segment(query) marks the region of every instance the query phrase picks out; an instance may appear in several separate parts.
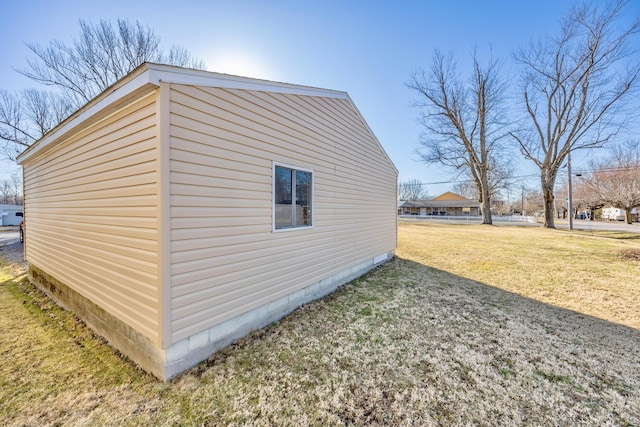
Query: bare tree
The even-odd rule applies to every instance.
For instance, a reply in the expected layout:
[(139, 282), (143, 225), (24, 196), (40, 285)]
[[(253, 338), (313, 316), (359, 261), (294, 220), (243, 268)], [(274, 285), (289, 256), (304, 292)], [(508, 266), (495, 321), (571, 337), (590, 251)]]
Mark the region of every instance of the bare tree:
[(428, 197), (428, 193), (426, 187), (422, 181), (415, 179), (412, 180), (402, 181), (398, 183), (398, 196), (399, 200), (404, 201), (413, 201), (423, 199)]
[[(490, 167), (488, 171), (488, 186), (491, 200), (498, 197), (502, 191), (507, 190), (512, 184), (512, 178), (514, 170), (512, 159), (508, 156), (503, 156), (498, 163), (493, 157), (489, 159)], [(480, 194), (477, 186), (473, 180), (470, 178), (467, 180), (459, 182), (453, 186), (453, 191), (466, 198), (474, 200), (480, 200)]]
[(593, 171), (590, 175), (588, 182), (591, 190), (602, 203), (625, 211), (625, 219), (627, 223), (631, 223), (631, 211), (635, 208), (640, 208), (640, 144), (637, 140), (616, 146), (611, 151), (611, 156), (603, 160), (590, 162)]
[(22, 194), (22, 183), (21, 174), (17, 173), (12, 174), (10, 178), (2, 181), (0, 181), (0, 204), (22, 205), (23, 201)]
[(595, 211), (605, 206), (605, 203), (596, 191), (592, 188), (591, 183), (587, 177), (583, 175), (580, 179), (575, 181), (573, 185), (573, 193), (574, 219), (579, 210), (589, 210), (589, 219), (593, 219)]
[(523, 208), (524, 212), (528, 215), (537, 215), (544, 210), (544, 205), (543, 196), (540, 191), (532, 190), (528, 190), (524, 195), (524, 204)]
[(640, 30), (640, 21), (637, 17), (627, 27), (621, 27), (620, 23), (625, 14), (625, 1), (620, 0), (602, 7), (600, 3), (580, 4), (571, 9), (561, 22), (558, 36), (545, 39), (517, 52), (514, 59), (523, 66), (522, 91), (524, 105), (529, 124), (521, 131), (512, 133), (525, 157), (533, 161), (539, 168), (545, 211), (545, 227), (554, 228), (554, 187), (558, 171), (573, 150), (598, 147), (602, 146), (618, 133), (623, 124), (625, 100), (636, 85), (640, 71), (638, 62), (631, 63), (630, 39)]
[(204, 63), (192, 57), (186, 49), (175, 45), (165, 52), (160, 46), (160, 38), (149, 28), (137, 22), (133, 23), (119, 18), (115, 24), (102, 20), (96, 25), (80, 19), (80, 36), (69, 44), (55, 39), (46, 47), (35, 44), (26, 44), (35, 57), (27, 61), (28, 68), (17, 71), (41, 85), (51, 87), (50, 91), (31, 89), (15, 94), (0, 90), (0, 147), (11, 160), (65, 118), (144, 62), (154, 62), (200, 69), (204, 69)]
[(160, 38), (149, 28), (144, 26), (139, 22), (132, 23), (127, 20), (118, 19), (115, 26), (109, 21), (101, 20), (95, 25), (80, 19), (80, 37), (74, 40), (71, 46), (57, 40), (52, 40), (47, 48), (36, 44), (26, 44), (36, 57), (28, 62), (28, 68), (19, 72), (39, 83), (60, 88), (73, 103), (75, 108), (79, 108), (115, 82), (146, 61), (203, 69), (204, 63), (191, 57), (185, 49), (180, 47), (172, 47), (167, 54), (160, 47)]
[(10, 183), (8, 180), (2, 180), (4, 181), (0, 181), (0, 203), (3, 204), (14, 204), (9, 200), (11, 200), (11, 196)]
[(501, 78), (499, 64), (491, 59), (486, 67), (481, 66), (475, 53), (472, 56), (473, 76), (466, 82), (460, 77), (452, 54), (445, 55), (437, 50), (433, 56), (433, 62), (429, 73), (422, 69), (415, 72), (407, 86), (420, 95), (420, 100), (415, 105), (421, 109), (421, 123), (425, 130), (421, 137), (421, 148), (418, 152), (424, 162), (428, 164), (438, 163), (453, 171), (459, 176), (464, 175), (469, 177), (476, 187), (483, 217), (483, 224), (491, 224), (492, 172), (496, 171), (506, 157), (504, 148), (500, 142), (507, 133), (504, 123), (503, 107), (505, 85)]
[(461, 181), (452, 186), (453, 192), (459, 195), (468, 199), (474, 200), (478, 200), (479, 196), (477, 188), (475, 184), (471, 181)]
[(25, 149), (73, 112), (72, 106), (66, 97), (51, 92), (32, 89), (23, 90), (19, 95), (14, 95), (0, 89), (0, 149), (10, 159), (15, 159), (19, 153)]
[(9, 159), (13, 159), (25, 148), (37, 139), (37, 134), (33, 132), (32, 127), (28, 121), (24, 110), (23, 109), (20, 97), (13, 95), (6, 91), (0, 89), (0, 142), (2, 150)]
[(24, 200), (23, 195), (23, 184), (21, 172), (14, 172), (11, 177), (11, 183), (13, 190), (14, 196), (15, 194), (14, 203), (16, 205), (23, 205)]

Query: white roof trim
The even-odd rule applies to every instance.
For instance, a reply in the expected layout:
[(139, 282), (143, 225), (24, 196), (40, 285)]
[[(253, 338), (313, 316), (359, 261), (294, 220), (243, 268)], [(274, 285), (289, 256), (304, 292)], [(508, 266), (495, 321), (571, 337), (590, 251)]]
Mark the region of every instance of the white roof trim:
[(347, 93), (342, 91), (338, 91), (264, 80), (198, 70), (189, 69), (157, 64), (146, 64), (149, 71), (149, 82), (159, 86), (159, 81), (171, 83), (237, 89), (251, 90), (292, 94), (347, 99)]
[(62, 122), (55, 128), (20, 154), (17, 159), (18, 164), (22, 164), (32, 157), (46, 148), (49, 144), (60, 136), (65, 134), (97, 113), (118, 100), (132, 93), (147, 83), (147, 78), (145, 74), (141, 74), (136, 76), (131, 80), (118, 87), (114, 88), (111, 93), (101, 98), (98, 95), (96, 102), (85, 109), (82, 108), (70, 116)]
[(148, 84), (159, 86), (161, 82), (191, 85), (272, 92), (300, 95), (328, 97), (332, 98), (349, 99), (348, 94), (345, 92), (243, 77), (165, 65), (145, 63), (106, 90), (69, 117), (18, 156), (18, 163), (23, 164), (38, 153), (42, 152), (53, 142), (110, 105), (122, 99)]
[(364, 117), (361, 113), (356, 105), (350, 97), (346, 94), (346, 98), (360, 119), (363, 124), (386, 158), (397, 174), (399, 173), (397, 168), (382, 145), (373, 131), (368, 124)]

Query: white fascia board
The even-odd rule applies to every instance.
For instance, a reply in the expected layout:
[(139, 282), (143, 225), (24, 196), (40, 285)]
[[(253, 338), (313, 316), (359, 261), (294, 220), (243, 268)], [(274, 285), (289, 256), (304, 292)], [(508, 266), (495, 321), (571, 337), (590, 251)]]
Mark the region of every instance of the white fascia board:
[(118, 87), (114, 88), (112, 92), (101, 98), (86, 108), (80, 110), (73, 115), (66, 119), (56, 128), (39, 140), (18, 156), (17, 160), (18, 164), (22, 165), (35, 155), (48, 147), (54, 140), (70, 131), (108, 106), (132, 93), (143, 86), (148, 83), (148, 72), (144, 72), (134, 77), (129, 81)]
[(347, 94), (346, 98), (371, 136), (377, 144), (388, 161), (395, 171), (397, 176), (399, 172), (397, 168), (375, 134), (370, 127), (364, 117), (348, 94)]
[(42, 152), (55, 140), (71, 131), (76, 127), (112, 104), (126, 97), (149, 83), (159, 88), (160, 82), (172, 83), (189, 85), (274, 92), (288, 94), (328, 97), (332, 98), (349, 99), (349, 95), (345, 92), (270, 81), (229, 75), (211, 72), (150, 63), (146, 63), (110, 88), (72, 115), (18, 156), (17, 161), (21, 165), (37, 154)]
[(305, 86), (237, 76), (206, 71), (181, 68), (157, 64), (146, 64), (150, 73), (149, 82), (158, 85), (160, 81), (165, 82), (179, 84), (235, 89), (249, 90), (311, 96), (319, 96), (333, 98), (348, 99), (347, 92)]

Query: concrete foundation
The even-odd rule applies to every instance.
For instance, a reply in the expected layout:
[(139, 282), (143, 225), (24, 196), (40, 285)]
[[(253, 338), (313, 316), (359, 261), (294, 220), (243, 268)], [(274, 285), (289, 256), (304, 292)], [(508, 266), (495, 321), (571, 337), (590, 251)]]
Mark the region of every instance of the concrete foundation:
[(161, 349), (148, 338), (99, 306), (31, 263), (29, 269), (29, 280), (46, 293), (61, 306), (67, 310), (72, 312), (84, 321), (90, 328), (103, 337), (114, 347), (131, 359), (144, 369), (159, 378), (165, 379), (164, 369), (166, 357), (165, 351)]
[(34, 265), (29, 265), (29, 276), (30, 280), (66, 309), (75, 313), (86, 322), (89, 327), (108, 340), (111, 345), (119, 350), (147, 371), (163, 380), (167, 380), (206, 359), (216, 351), (225, 347), (234, 341), (250, 333), (284, 317), (302, 305), (325, 296), (343, 285), (391, 259), (395, 251), (390, 251), (319, 281), (310, 286), (207, 329), (173, 344), (167, 349), (162, 349), (146, 337), (111, 314)]

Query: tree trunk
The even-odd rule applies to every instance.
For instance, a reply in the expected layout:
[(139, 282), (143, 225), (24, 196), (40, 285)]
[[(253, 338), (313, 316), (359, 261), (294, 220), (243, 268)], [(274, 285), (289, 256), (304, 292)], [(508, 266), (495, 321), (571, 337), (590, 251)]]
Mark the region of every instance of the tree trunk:
[(555, 180), (552, 178), (546, 177), (543, 172), (541, 175), (541, 185), (543, 194), (544, 206), (544, 228), (555, 228), (554, 215), (554, 188)]
[(624, 210), (625, 214), (625, 222), (628, 224), (632, 224), (631, 213), (631, 209), (626, 209)]
[(490, 200), (484, 199), (486, 200), (483, 200), (481, 208), (483, 220), (483, 224), (492, 225), (492, 216), (490, 206)]
[(482, 188), (482, 203), (481, 208), (483, 220), (483, 224), (492, 225), (491, 202), (490, 196), (489, 194), (488, 185), (484, 185)]

